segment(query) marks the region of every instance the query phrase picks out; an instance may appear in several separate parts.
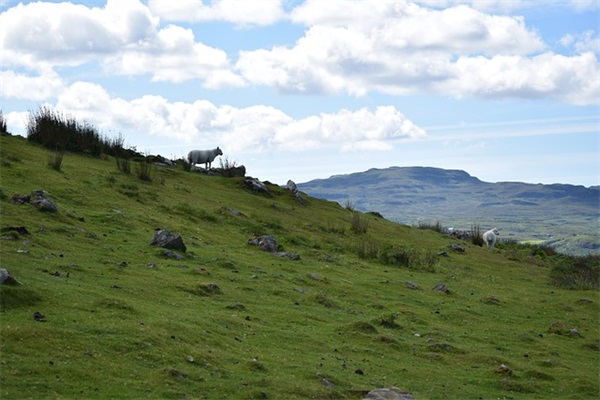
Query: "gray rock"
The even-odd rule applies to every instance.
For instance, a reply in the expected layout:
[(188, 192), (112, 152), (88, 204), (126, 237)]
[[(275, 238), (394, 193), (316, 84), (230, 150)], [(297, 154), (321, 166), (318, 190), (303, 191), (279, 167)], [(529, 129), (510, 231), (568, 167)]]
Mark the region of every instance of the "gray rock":
[(184, 243), (182, 238), (177, 234), (172, 233), (166, 230), (160, 229), (155, 230), (151, 245), (164, 248), (169, 249), (185, 252), (187, 249)]
[(300, 256), (298, 254), (289, 252), (273, 252), (273, 255), (276, 256), (286, 258), (288, 258), (292, 260), (299, 260), (300, 258)]
[(297, 185), (292, 180), (288, 180), (287, 184), (287, 188), (295, 197), (298, 202), (303, 206), (305, 206), (305, 203), (299, 192), (297, 188)]
[(9, 273), (7, 269), (3, 268), (0, 268), (0, 284), (21, 285), (23, 284), (20, 282)]
[(415, 400), (415, 398), (409, 393), (399, 388), (395, 387), (385, 388), (373, 390), (368, 393), (364, 400)]
[(269, 252), (276, 252), (279, 246), (276, 240), (273, 236), (269, 235), (264, 235), (259, 237), (248, 240), (248, 244), (258, 246), (261, 250)]
[(256, 178), (248, 177), (245, 178), (245, 183), (247, 187), (253, 191), (261, 193), (271, 194), (266, 185), (262, 182)]
[(440, 291), (447, 294), (451, 291), (442, 283), (439, 283), (431, 290), (435, 290)]

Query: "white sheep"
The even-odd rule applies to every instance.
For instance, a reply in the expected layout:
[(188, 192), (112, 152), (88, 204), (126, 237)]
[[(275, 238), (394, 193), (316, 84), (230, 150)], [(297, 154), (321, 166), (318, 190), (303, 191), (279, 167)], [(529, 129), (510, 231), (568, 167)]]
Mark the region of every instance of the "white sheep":
[(494, 248), (496, 241), (498, 235), (499, 237), (499, 233), (497, 229), (498, 228), (494, 228), (490, 230), (485, 232), (482, 237), (484, 241), (488, 248)]
[(208, 150), (193, 150), (188, 153), (188, 160), (192, 168), (197, 164), (201, 164), (204, 163), (207, 170), (211, 168), (211, 163), (215, 160), (216, 156), (223, 155), (221, 150), (218, 146), (216, 149)]

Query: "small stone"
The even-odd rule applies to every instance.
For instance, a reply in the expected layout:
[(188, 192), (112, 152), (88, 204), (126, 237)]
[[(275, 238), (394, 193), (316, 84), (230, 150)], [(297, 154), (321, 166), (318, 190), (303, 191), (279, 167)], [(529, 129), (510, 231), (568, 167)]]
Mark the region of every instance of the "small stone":
[(573, 337), (579, 337), (581, 336), (577, 329), (576, 328), (572, 328), (569, 330), (569, 334)]
[(189, 354), (186, 358), (187, 361), (191, 363), (194, 363), (195, 361), (195, 359), (190, 355)]
[(38, 312), (35, 312), (33, 316), (33, 319), (36, 321), (41, 322), (45, 322), (45, 316)]

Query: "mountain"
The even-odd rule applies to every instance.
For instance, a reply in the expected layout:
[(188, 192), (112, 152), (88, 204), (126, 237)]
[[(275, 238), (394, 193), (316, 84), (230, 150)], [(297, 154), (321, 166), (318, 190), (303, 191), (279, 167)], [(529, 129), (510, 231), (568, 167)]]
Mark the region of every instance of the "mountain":
[[(483, 230), (498, 226), (502, 237), (518, 240), (552, 240), (556, 244), (559, 237), (564, 246), (564, 240), (577, 239), (576, 253), (583, 253), (600, 251), (600, 243), (598, 227), (600, 190), (597, 186), (589, 188), (565, 184), (532, 184), (517, 182), (504, 182), (492, 183), (484, 182), (464, 171), (424, 167), (392, 167), (384, 169), (371, 169), (364, 172), (333, 176), (327, 179), (318, 179), (296, 185), (300, 190), (312, 196), (332, 200), (344, 205), (348, 203), (360, 211), (376, 211), (393, 221), (411, 225), (440, 221), (446, 228), (469, 229), (473, 223), (479, 223)], [(581, 241), (582, 235), (589, 239)]]

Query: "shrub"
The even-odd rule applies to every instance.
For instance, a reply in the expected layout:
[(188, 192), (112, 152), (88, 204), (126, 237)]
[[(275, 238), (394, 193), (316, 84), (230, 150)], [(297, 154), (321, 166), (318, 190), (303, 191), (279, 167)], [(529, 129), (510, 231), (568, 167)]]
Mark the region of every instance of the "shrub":
[(366, 239), (359, 242), (357, 246), (357, 253), (359, 258), (364, 259), (376, 259), (379, 255), (380, 248), (379, 244), (375, 241), (370, 239)]
[(136, 174), (139, 179), (145, 181), (151, 182), (153, 179), (153, 167), (151, 163), (150, 163), (146, 160), (139, 162), (136, 163)]
[(4, 118), (2, 110), (0, 110), (0, 133), (7, 133), (7, 126), (5, 118)]
[(57, 171), (61, 171), (62, 164), (64, 155), (64, 151), (59, 151), (57, 150), (50, 154), (48, 160), (48, 165), (53, 169)]
[(348, 198), (345, 203), (344, 207), (348, 210), (354, 212), (356, 209), (354, 202), (349, 198)]
[(551, 281), (553, 285), (564, 288), (571, 289), (596, 289), (600, 288), (600, 255), (590, 255), (583, 257), (563, 257), (551, 268)]
[(368, 228), (368, 221), (363, 217), (361, 213), (357, 211), (353, 211), (352, 213), (351, 224), (351, 230), (355, 233), (359, 234), (366, 233)]
[(443, 227), (440, 221), (437, 221), (434, 223), (419, 221), (418, 225), (418, 229), (429, 229), (435, 231), (439, 233), (443, 233), (443, 234), (447, 233), (447, 228)]
[(115, 157), (117, 168), (119, 170), (126, 174), (130, 174), (131, 172), (131, 167), (129, 159), (117, 157)]
[(473, 223), (471, 227), (470, 234), (471, 241), (474, 245), (481, 246), (484, 244), (480, 225), (477, 223)]
[(221, 175), (225, 177), (234, 177), (235, 175), (234, 169), (238, 167), (237, 162), (233, 161), (229, 161), (229, 160), (226, 156), (223, 160), (223, 158), (220, 158), (219, 163), (220, 161), (220, 169), (222, 170)]

